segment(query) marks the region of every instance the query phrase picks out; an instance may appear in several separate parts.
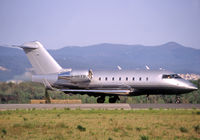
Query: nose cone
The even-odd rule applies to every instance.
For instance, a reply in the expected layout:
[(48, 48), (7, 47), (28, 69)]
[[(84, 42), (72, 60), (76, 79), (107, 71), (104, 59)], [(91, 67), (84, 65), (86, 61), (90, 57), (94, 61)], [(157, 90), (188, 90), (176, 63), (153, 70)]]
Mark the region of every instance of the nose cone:
[(193, 86), (189, 86), (188, 89), (193, 90), (198, 90), (198, 89), (194, 84)]
[(179, 79), (178, 86), (182, 89), (180, 90), (185, 90), (185, 92), (189, 92), (193, 91), (198, 90), (197, 86), (192, 83), (189, 81), (181, 79), (180, 81)]
[(192, 91), (198, 90), (198, 87), (191, 83), (186, 86), (187, 90)]

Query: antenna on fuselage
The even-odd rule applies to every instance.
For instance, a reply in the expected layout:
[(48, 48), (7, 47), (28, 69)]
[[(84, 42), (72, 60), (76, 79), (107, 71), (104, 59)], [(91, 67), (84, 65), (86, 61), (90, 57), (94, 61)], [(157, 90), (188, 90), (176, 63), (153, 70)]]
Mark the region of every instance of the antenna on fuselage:
[(150, 70), (150, 67), (146, 65), (147, 66), (145, 66), (147, 70)]
[(166, 69), (160, 68), (158, 69), (160, 70), (164, 70)]
[(119, 65), (117, 66), (118, 70), (122, 70), (122, 69)]

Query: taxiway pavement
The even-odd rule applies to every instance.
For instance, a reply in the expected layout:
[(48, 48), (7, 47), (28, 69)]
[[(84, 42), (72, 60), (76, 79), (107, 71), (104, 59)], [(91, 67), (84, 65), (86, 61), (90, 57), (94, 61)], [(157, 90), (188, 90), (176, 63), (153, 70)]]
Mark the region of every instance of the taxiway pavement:
[(53, 108), (60, 109), (66, 108), (75, 109), (85, 109), (87, 110), (92, 109), (105, 109), (109, 110), (120, 109), (128, 110), (135, 109), (200, 109), (200, 104), (0, 104), (0, 110), (7, 110), (24, 109), (55, 109)]

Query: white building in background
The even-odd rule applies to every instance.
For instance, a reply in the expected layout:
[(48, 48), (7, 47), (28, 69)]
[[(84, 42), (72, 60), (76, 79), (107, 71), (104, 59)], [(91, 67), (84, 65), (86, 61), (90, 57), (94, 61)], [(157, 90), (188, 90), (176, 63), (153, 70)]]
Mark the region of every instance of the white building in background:
[(180, 75), (183, 79), (190, 80), (196, 80), (200, 79), (200, 75), (196, 74), (190, 74), (186, 73), (188, 74), (179, 74), (179, 77)]

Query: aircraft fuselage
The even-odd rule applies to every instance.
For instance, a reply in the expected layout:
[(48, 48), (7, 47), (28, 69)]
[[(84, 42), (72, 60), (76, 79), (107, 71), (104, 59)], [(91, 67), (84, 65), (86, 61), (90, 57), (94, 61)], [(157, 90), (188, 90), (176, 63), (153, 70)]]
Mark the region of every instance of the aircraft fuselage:
[[(60, 89), (66, 93), (76, 93), (94, 95), (100, 95), (105, 94), (110, 95), (122, 95), (135, 96), (147, 94), (149, 95), (154, 94), (177, 94), (175, 95), (186, 93), (197, 89), (198, 88), (188, 81), (183, 79), (176, 74), (163, 70), (134, 70), (130, 71), (124, 70), (119, 70), (121, 71), (115, 70), (117, 71), (92, 71), (91, 78), (87, 77), (87, 71), (79, 71), (74, 75), (68, 76), (71, 72), (64, 72), (60, 74), (50, 75), (46, 75), (46, 78), (52, 87)], [(114, 90), (121, 90), (126, 92), (114, 92)], [(34, 81), (40, 82), (38, 80), (45, 79), (43, 77)]]

